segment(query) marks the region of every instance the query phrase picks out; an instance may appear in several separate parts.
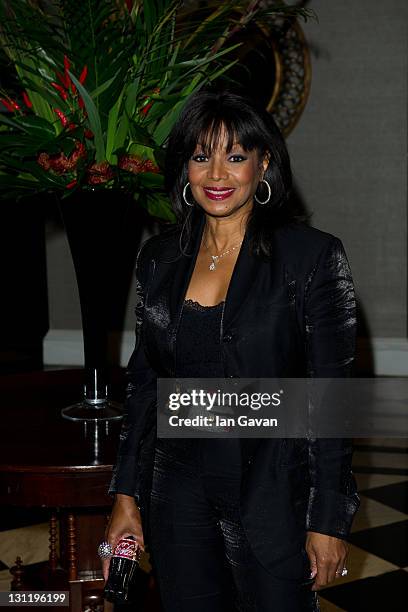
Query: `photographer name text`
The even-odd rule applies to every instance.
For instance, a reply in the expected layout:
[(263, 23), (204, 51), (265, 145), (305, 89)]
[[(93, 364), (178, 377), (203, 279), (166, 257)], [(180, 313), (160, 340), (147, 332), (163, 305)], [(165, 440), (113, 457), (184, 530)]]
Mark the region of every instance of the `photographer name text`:
[(172, 427), (241, 427), (278, 427), (278, 419), (274, 418), (261, 418), (249, 417), (246, 415), (241, 415), (237, 417), (226, 417), (215, 414), (210, 415), (198, 415), (194, 417), (180, 417), (177, 415), (173, 415), (169, 417), (169, 425)]

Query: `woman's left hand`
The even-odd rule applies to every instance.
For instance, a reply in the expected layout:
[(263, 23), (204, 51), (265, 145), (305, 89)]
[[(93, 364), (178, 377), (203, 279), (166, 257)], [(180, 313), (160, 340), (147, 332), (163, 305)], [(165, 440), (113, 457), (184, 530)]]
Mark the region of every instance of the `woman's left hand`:
[(311, 577), (315, 577), (315, 581), (312, 587), (313, 592), (326, 586), (340, 576), (343, 568), (346, 567), (346, 560), (348, 552), (348, 545), (344, 540), (318, 532), (308, 531), (305, 546), (311, 565)]

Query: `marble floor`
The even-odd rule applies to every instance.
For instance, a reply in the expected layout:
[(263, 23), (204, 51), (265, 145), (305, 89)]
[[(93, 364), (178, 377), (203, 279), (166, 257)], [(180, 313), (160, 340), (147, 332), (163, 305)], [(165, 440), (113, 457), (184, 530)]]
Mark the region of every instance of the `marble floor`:
[(354, 521), (351, 535), (349, 539), (348, 576), (338, 579), (330, 586), (319, 592), (322, 612), (382, 611), (399, 612), (407, 609), (408, 597), (408, 440), (394, 438), (380, 439), (355, 439), (355, 450), (353, 458), (353, 467), (361, 500), (361, 505)]
[[(356, 439), (353, 461), (353, 468), (358, 484), (361, 501), (361, 506), (354, 522), (349, 542), (348, 575), (319, 592), (322, 612), (362, 611), (377, 612), (406, 612), (408, 600), (408, 439), (380, 439)], [(3, 508), (0, 512), (0, 591), (9, 590), (10, 578), (9, 568), (13, 566), (17, 555), (21, 556), (26, 566), (48, 559), (48, 525), (45, 512), (40, 510), (28, 512)], [(148, 559), (143, 559), (142, 564), (143, 571), (149, 571)]]

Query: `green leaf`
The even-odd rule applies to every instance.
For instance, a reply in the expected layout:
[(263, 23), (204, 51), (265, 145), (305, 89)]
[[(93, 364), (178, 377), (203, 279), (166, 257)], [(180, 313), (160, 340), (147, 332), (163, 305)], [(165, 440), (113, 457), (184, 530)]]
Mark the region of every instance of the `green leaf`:
[(97, 109), (92, 99), (86, 89), (70, 71), (68, 71), (69, 76), (76, 87), (84, 102), (88, 117), (89, 124), (94, 136), (94, 143), (96, 151), (96, 162), (103, 162), (106, 158), (105, 144), (104, 142), (100, 117)]
[(162, 146), (165, 141), (170, 133), (172, 128), (180, 113), (186, 101), (184, 98), (174, 105), (174, 106), (160, 122), (156, 128), (153, 133), (153, 137), (158, 146)]
[(139, 204), (148, 211), (149, 214), (160, 219), (174, 223), (176, 221), (176, 217), (172, 209), (168, 198), (163, 194), (159, 194), (141, 192), (136, 197)]
[(101, 84), (101, 85), (91, 92), (90, 96), (91, 95), (92, 99), (95, 99), (107, 90), (115, 80), (117, 78), (117, 74), (110, 79)]
[(116, 157), (113, 153), (115, 146), (115, 139), (117, 128), (118, 117), (122, 102), (124, 90), (122, 92), (109, 112), (107, 129), (106, 146), (106, 158), (109, 163), (116, 163), (117, 161)]
[(45, 137), (55, 137), (55, 133), (52, 125), (46, 120), (40, 117), (33, 115), (28, 115), (26, 116), (19, 117), (18, 123), (28, 132), (36, 137), (42, 136)]
[(119, 149), (124, 146), (129, 130), (129, 119), (125, 112), (121, 117), (119, 121), (119, 125), (114, 137), (113, 146), (113, 152), (115, 152)]
[(41, 93), (37, 93), (34, 89), (30, 88), (30, 84), (37, 89), (41, 90), (44, 80), (39, 75), (31, 74), (28, 76), (25, 69), (16, 65), (16, 70), (21, 80), (24, 87), (27, 87), (27, 92), (33, 107), (33, 111), (39, 116), (52, 123), (55, 118), (52, 111), (50, 104), (46, 101)]
[(140, 186), (152, 189), (162, 190), (164, 187), (164, 178), (162, 174), (156, 173), (144, 172), (138, 175), (138, 177)]
[(27, 131), (24, 127), (19, 121), (19, 117), (14, 118), (12, 119), (2, 113), (0, 113), (0, 122), (4, 124), (14, 128), (19, 131), (27, 132)]

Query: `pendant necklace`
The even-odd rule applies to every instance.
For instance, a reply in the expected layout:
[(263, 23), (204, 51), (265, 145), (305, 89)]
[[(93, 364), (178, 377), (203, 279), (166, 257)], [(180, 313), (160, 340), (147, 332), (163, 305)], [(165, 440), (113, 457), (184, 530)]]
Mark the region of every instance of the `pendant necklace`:
[[(209, 266), (209, 270), (213, 271), (216, 270), (216, 266), (221, 258), (231, 252), (238, 248), (242, 243), (242, 239), (241, 242), (225, 251), (219, 255), (212, 255), (210, 254), (211, 259), (212, 257), (212, 261)], [(205, 241), (203, 239), (203, 242), (208, 252), (209, 249)]]

